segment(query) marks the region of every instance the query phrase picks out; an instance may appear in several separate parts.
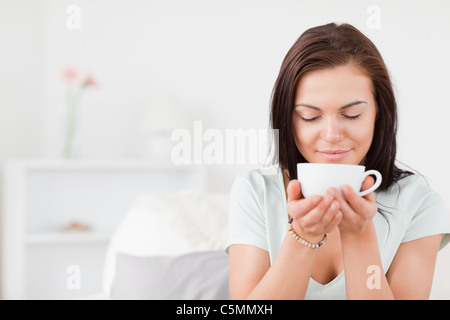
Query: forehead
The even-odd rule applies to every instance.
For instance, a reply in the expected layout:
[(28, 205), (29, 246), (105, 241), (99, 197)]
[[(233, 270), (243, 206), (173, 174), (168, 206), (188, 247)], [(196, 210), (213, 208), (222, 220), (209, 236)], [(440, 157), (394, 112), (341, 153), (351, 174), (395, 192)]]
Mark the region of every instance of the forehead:
[(340, 106), (352, 101), (357, 100), (373, 101), (372, 84), (371, 79), (362, 72), (359, 68), (348, 65), (313, 71), (308, 73), (302, 78), (297, 87), (295, 103), (306, 103), (317, 106), (320, 108), (328, 106)]

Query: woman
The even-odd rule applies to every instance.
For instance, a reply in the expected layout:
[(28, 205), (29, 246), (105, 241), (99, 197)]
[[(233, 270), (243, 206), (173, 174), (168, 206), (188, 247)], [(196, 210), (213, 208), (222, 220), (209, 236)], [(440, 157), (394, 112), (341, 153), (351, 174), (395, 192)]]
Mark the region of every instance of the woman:
[[(422, 177), (400, 169), (395, 165), (397, 118), (396, 103), (389, 75), (381, 56), (372, 42), (351, 25), (328, 24), (310, 29), (303, 33), (286, 55), (272, 93), (271, 124), (279, 133), (278, 154), (280, 171), (274, 175), (262, 175), (257, 169), (237, 177), (231, 192), (229, 225), (230, 293), (232, 299), (425, 299), (429, 297), (438, 250), (448, 242), (447, 234), (450, 230), (446, 218), (446, 209), (443, 201), (437, 193), (430, 189)], [(382, 174), (383, 182), (376, 192), (360, 197), (348, 186), (341, 187), (342, 195), (335, 188), (330, 188), (325, 196), (302, 197), (301, 185), (297, 180), (296, 164), (301, 162), (361, 164)], [(293, 234), (313, 244), (326, 243), (315, 250), (291, 236), (286, 227), (288, 222)], [(361, 188), (367, 190), (375, 181), (368, 176)]]

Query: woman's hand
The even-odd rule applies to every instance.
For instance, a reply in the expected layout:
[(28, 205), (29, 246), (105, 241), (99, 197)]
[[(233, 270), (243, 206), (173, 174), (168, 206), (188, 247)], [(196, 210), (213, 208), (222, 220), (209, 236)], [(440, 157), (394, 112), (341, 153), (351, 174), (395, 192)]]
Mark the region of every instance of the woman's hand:
[(305, 199), (301, 192), (301, 183), (297, 180), (293, 180), (289, 182), (287, 189), (287, 210), (290, 216), (293, 220), (292, 224), (296, 233), (310, 242), (319, 242), (323, 237), (325, 233), (329, 233), (341, 222), (342, 214), (339, 209), (340, 207), (340, 203), (332, 198), (334, 197), (330, 195), (320, 196), (312, 196)]
[[(342, 212), (343, 216), (338, 227), (340, 231), (341, 235), (345, 235), (358, 236), (365, 233), (366, 229), (372, 224), (372, 220), (378, 209), (374, 193), (370, 193), (362, 197), (357, 194), (350, 186), (345, 185), (340, 188), (345, 198), (343, 198), (339, 192), (334, 188), (330, 188), (328, 191), (328, 195), (332, 196), (340, 203), (340, 211)], [(371, 187), (375, 182), (373, 178), (369, 176), (365, 180), (362, 185), (362, 190), (365, 190)]]

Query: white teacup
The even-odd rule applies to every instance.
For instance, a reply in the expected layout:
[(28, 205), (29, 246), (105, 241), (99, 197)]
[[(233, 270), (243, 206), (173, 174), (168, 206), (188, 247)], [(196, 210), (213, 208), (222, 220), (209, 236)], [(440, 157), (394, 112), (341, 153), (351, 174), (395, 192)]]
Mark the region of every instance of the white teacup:
[[(376, 170), (371, 170), (365, 171), (365, 166), (360, 165), (340, 164), (314, 163), (297, 163), (297, 173), (298, 179), (301, 184), (301, 189), (304, 196), (306, 198), (313, 195), (326, 195), (328, 187), (334, 187), (341, 192), (340, 187), (346, 184), (352, 187), (359, 196), (364, 196), (377, 189), (380, 185), (382, 181), (382, 175)], [(366, 190), (360, 191), (362, 184), (367, 176), (374, 174), (376, 178), (373, 186)]]

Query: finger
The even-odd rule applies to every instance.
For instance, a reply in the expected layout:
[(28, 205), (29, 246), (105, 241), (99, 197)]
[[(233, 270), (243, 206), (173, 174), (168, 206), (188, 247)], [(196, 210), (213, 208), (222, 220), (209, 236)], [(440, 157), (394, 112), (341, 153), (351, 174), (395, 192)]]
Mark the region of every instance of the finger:
[(368, 175), (370, 176), (367, 176), (362, 185), (361, 190), (362, 191), (370, 188), (375, 182), (375, 181), (372, 176)]
[[(346, 185), (343, 185), (341, 189), (344, 196), (348, 203), (355, 213), (364, 217), (367, 210), (367, 206), (366, 199), (358, 195), (350, 186)], [(374, 197), (373, 194), (372, 192), (372, 197)]]
[(329, 225), (332, 220), (335, 216), (336, 214), (339, 210), (340, 205), (338, 201), (337, 200), (333, 200), (325, 213), (322, 217), (322, 224), (325, 226)]
[[(362, 191), (366, 190), (373, 186), (375, 182), (374, 178), (371, 176), (367, 176), (362, 185), (361, 190)], [(375, 197), (373, 192), (370, 193), (364, 196), (363, 197), (369, 200), (375, 201)]]
[[(344, 219), (344, 218), (348, 219), (352, 218), (356, 215), (353, 210), (349, 203), (346, 200), (336, 188), (329, 188), (327, 192), (331, 195), (339, 202), (340, 210), (342, 214), (342, 218)], [(342, 192), (342, 187), (341, 190)]]
[(299, 181), (297, 180), (292, 180), (288, 183), (287, 190), (287, 201), (298, 200), (299, 200), (302, 198), (301, 191), (301, 185)]
[(297, 180), (291, 180), (288, 185), (287, 190), (287, 209), (289, 214), (293, 219), (297, 219), (303, 216), (314, 208), (319, 203), (322, 198), (321, 196), (312, 196), (306, 199), (304, 199), (301, 193), (301, 183)]
[(298, 219), (302, 217), (308, 213), (316, 207), (320, 202), (322, 198), (321, 196), (315, 196), (317, 195), (313, 196), (312, 196), (305, 199), (297, 200), (291, 200), (287, 202), (287, 210), (290, 216), (294, 219)]
[(302, 218), (304, 227), (312, 227), (315, 225), (319, 224), (324, 215), (330, 206), (333, 200), (333, 198), (329, 195), (325, 195), (318, 205), (310, 211)]
[(325, 233), (330, 233), (334, 228), (338, 226), (342, 219), (343, 215), (341, 211), (339, 210), (338, 210), (328, 225), (326, 225), (325, 229)]

